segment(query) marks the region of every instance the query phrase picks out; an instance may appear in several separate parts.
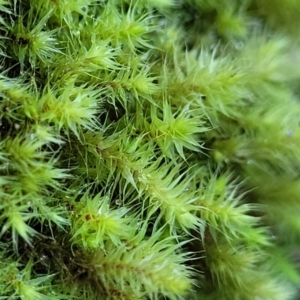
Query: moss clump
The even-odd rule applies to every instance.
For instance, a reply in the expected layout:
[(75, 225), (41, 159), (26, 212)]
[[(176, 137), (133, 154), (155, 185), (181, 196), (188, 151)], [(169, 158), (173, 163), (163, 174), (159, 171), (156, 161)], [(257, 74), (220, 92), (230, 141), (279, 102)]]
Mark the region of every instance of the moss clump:
[(299, 4), (294, 1), (268, 1), (138, 0), (0, 0), (0, 55), (1, 59), (0, 94), (0, 299), (46, 300), (77, 299), (118, 299), (289, 300), (296, 299), (299, 282), (300, 199), (299, 176), (300, 163), (299, 40), (297, 36)]

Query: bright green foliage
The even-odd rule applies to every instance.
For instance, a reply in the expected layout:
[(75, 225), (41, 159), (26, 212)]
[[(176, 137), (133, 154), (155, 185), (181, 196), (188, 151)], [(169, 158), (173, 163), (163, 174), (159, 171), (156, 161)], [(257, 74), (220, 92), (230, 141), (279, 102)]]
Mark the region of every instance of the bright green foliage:
[(136, 224), (130, 224), (130, 219), (125, 217), (124, 217), (128, 211), (125, 207), (113, 210), (109, 210), (109, 197), (103, 197), (98, 200), (99, 196), (98, 194), (94, 199), (90, 199), (86, 196), (80, 200), (79, 204), (74, 203), (74, 207), (76, 207), (72, 216), (74, 220), (72, 226), (74, 229), (72, 240), (86, 248), (98, 249), (100, 245), (103, 249), (105, 240), (109, 240), (117, 246), (122, 245), (121, 240), (130, 239), (135, 231), (134, 226)]
[[(184, 107), (180, 112), (174, 114), (171, 107), (165, 102), (159, 112), (156, 106), (151, 106), (151, 118), (148, 125), (150, 134), (161, 149), (163, 154), (170, 158), (175, 157), (176, 154), (174, 150), (183, 158), (185, 158), (183, 148), (187, 148), (191, 150), (197, 151), (201, 144), (196, 138), (196, 134), (204, 132), (208, 130), (201, 121), (201, 111), (195, 112), (190, 111), (188, 106)], [(198, 116), (193, 116), (194, 114)]]
[(76, 87), (70, 84), (70, 86), (62, 91), (62, 93), (57, 96), (51, 91), (46, 91), (48, 92), (39, 99), (39, 109), (40, 117), (42, 122), (53, 123), (57, 124), (57, 130), (60, 131), (63, 127), (66, 132), (72, 131), (79, 139), (78, 127), (84, 129), (93, 129), (97, 127), (97, 123), (94, 116), (98, 113), (97, 102), (97, 97), (98, 91), (96, 92), (83, 86)]
[(300, 273), (299, 254), (300, 230), (300, 189), (299, 178), (300, 162), (299, 39), (298, 35), (300, 4), (295, 0), (223, 0), (0, 0), (0, 299), (15, 300), (109, 299), (122, 300), (196, 299), (211, 300), (295, 300), (299, 298)]
[[(95, 281), (99, 280), (104, 289), (112, 298), (117, 295), (121, 298), (126, 297), (132, 299), (140, 299), (147, 295), (155, 299), (161, 293), (171, 299), (175, 299), (184, 294), (186, 290), (192, 287), (192, 280), (190, 278), (191, 272), (190, 268), (181, 265), (186, 259), (183, 255), (173, 254), (180, 245), (173, 244), (170, 239), (158, 240), (160, 233), (159, 231), (150, 238), (130, 247), (125, 245), (117, 248), (108, 243), (107, 250), (111, 255), (107, 255), (102, 251), (97, 251), (93, 253), (90, 261), (85, 263), (93, 267), (96, 276)], [(122, 290), (118, 291), (121, 285)]]
[(209, 232), (217, 243), (218, 233), (222, 233), (229, 243), (235, 239), (241, 239), (249, 243), (268, 245), (268, 238), (265, 231), (262, 227), (257, 227), (259, 222), (259, 218), (251, 215), (251, 211), (256, 211), (258, 212), (263, 209), (259, 205), (250, 203), (242, 203), (241, 201), (244, 195), (238, 195), (239, 187), (238, 185), (234, 185), (232, 181), (230, 184), (231, 176), (226, 174), (216, 177), (210, 174), (209, 182), (206, 177), (201, 179), (201, 187), (197, 195), (197, 204), (201, 206), (201, 217), (209, 226)]
[[(24, 268), (21, 264), (15, 262), (11, 259), (7, 259), (0, 262), (1, 268), (1, 275), (0, 280), (7, 283), (5, 287), (2, 287), (2, 295), (8, 294), (6, 296), (2, 296), (1, 299), (27, 299), (25, 300), (35, 299), (39, 300), (56, 299), (50, 296), (55, 292), (51, 290), (51, 283), (52, 275), (36, 276), (32, 275), (33, 269), (33, 263), (30, 259)], [(65, 299), (63, 295), (60, 295), (61, 299)]]

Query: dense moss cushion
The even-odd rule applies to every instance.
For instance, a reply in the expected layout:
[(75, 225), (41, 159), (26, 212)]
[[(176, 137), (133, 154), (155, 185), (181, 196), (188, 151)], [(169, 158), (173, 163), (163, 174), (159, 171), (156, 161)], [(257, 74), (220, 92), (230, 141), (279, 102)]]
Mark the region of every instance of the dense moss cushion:
[(300, 209), (300, 75), (299, 26), (300, 2), (295, 0), (181, 0), (0, 0), (0, 299), (15, 300), (109, 299), (140, 300), (178, 299), (193, 300), (296, 300), (299, 283)]

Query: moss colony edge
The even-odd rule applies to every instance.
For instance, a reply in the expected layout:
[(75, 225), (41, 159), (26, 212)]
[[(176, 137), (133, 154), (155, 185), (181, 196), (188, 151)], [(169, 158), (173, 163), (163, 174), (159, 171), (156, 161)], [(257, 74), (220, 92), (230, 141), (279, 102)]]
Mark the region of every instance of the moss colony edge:
[(299, 170), (300, 162), (299, 40), (298, 36), (300, 1), (258, 0), (184, 0), (180, 1), (166, 0), (0, 0), (0, 98), (0, 299), (19, 300), (103, 299), (270, 300), (296, 300), (299, 286), (300, 198)]

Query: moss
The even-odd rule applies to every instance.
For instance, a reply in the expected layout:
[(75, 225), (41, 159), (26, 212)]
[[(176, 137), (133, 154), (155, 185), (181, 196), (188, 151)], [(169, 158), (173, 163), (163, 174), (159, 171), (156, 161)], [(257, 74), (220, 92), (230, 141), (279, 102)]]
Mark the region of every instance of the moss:
[(0, 299), (52, 300), (71, 299), (116, 299), (291, 300), (296, 299), (300, 280), (299, 270), (300, 210), (299, 170), (300, 164), (299, 40), (297, 36), (299, 4), (295, 1), (238, 1), (168, 0), (160, 1), (138, 0), (0, 0), (0, 49), (1, 63), (0, 88)]

